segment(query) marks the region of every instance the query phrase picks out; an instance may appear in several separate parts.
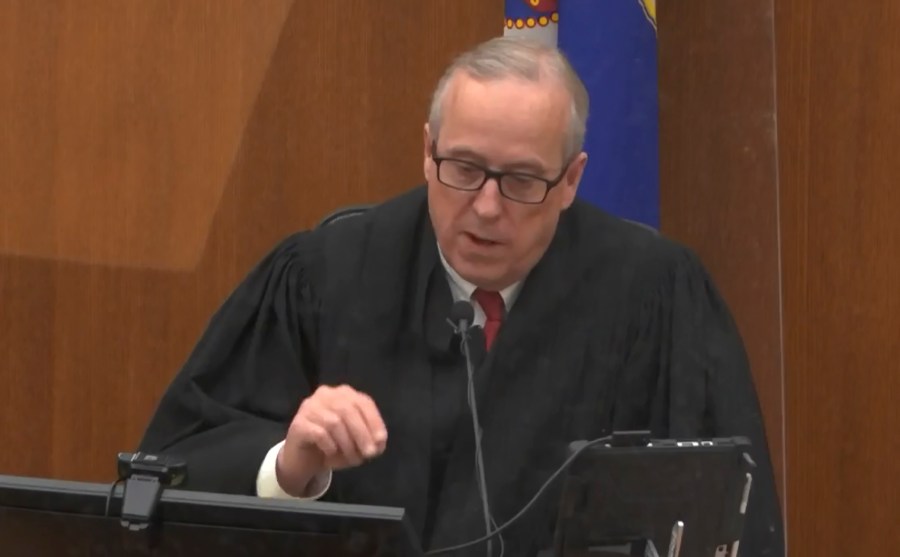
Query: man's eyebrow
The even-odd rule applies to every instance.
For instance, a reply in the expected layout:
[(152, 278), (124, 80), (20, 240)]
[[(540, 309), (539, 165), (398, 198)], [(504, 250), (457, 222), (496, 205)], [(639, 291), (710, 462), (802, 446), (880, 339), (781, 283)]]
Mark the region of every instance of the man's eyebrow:
[[(537, 159), (531, 158), (527, 158), (505, 163), (498, 168), (502, 170), (512, 170), (539, 174), (545, 171), (545, 165)], [(449, 149), (445, 156), (456, 158), (462, 158), (480, 164), (487, 166), (487, 160), (475, 150), (465, 146), (457, 146)]]
[(463, 158), (478, 163), (486, 163), (486, 159), (477, 153), (477, 151), (465, 146), (456, 146), (447, 150), (445, 156), (456, 158)]
[(540, 175), (546, 171), (544, 165), (539, 161), (535, 159), (525, 159), (523, 160), (510, 162), (504, 165), (504, 170), (519, 171), (532, 174)]

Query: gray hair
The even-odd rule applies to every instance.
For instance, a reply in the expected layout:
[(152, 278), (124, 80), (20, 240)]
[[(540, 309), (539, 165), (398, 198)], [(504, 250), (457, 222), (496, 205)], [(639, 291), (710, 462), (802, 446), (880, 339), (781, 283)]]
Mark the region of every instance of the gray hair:
[(429, 128), (434, 139), (438, 138), (442, 120), (444, 99), (449, 83), (460, 70), (479, 80), (496, 80), (514, 77), (536, 82), (546, 77), (558, 80), (566, 89), (571, 99), (571, 107), (567, 135), (564, 148), (564, 160), (569, 160), (583, 149), (589, 106), (589, 97), (586, 87), (563, 53), (556, 48), (535, 41), (514, 37), (498, 37), (482, 43), (457, 57), (447, 69), (439, 81), (433, 94), (429, 116)]

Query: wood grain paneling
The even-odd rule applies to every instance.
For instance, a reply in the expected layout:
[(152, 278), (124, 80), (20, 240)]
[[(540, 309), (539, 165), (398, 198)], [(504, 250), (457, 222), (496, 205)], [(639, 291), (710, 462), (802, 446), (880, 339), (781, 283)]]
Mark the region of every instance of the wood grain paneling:
[(893, 554), (900, 545), (900, 414), (895, 394), (900, 392), (900, 228), (897, 182), (900, 166), (895, 150), (900, 138), (900, 39), (895, 31), (900, 23), (900, 5), (892, 0), (848, 4), (837, 0), (777, 2), (779, 120), (786, 369), (789, 541), (792, 556)]
[[(900, 466), (900, 413), (893, 394), (900, 390), (900, 293), (900, 262), (896, 256), (900, 243), (900, 199), (895, 184), (900, 165), (894, 151), (900, 136), (900, 41), (894, 31), (900, 22), (900, 5), (889, 0), (852, 4), (835, 0), (776, 1), (762, 0), (741, 3), (740, 17), (734, 17), (735, 3), (692, 0), (660, 5), (661, 174), (663, 230), (696, 246), (718, 279), (744, 332), (763, 400), (770, 436), (778, 439), (777, 373), (778, 311), (783, 315), (785, 475), (781, 488), (786, 504), (789, 554), (798, 556), (890, 554), (900, 543)], [(776, 88), (777, 136), (772, 134), (772, 85)], [(773, 16), (777, 41), (772, 41)]]
[(0, 88), (0, 114), (7, 136), (1, 159), (0, 220), (11, 224), (0, 238), (0, 252), (92, 264), (190, 270), (197, 265), (238, 146), (290, 6), (290, 0), (267, 0), (263, 11), (254, 0), (219, 2), (174, 0), (126, 3), (110, 0), (86, 2), (6, 2), (1, 8), (2, 33), (8, 42), (4, 67), (10, 67)]
[(705, 262), (733, 312), (746, 345), (764, 416), (777, 484), (784, 500), (783, 387), (780, 318), (780, 289), (778, 232), (777, 157), (775, 127), (773, 0), (754, 0), (740, 3), (739, 18), (734, 3), (717, 0), (690, 0), (661, 3), (658, 14), (660, 122), (660, 202), (662, 231), (694, 248)]
[(310, 225), (339, 205), (379, 200), (421, 181), (421, 134), (432, 86), (454, 53), (501, 32), (502, 2), (394, 0), (389, 4), (359, 0), (336, 2), (180, 0), (146, 2), (10, 0), (0, 6), (0, 276), (0, 473), (96, 480), (113, 478), (115, 453), (134, 447), (158, 398), (191, 349), (212, 312), (246, 272), (281, 236)]

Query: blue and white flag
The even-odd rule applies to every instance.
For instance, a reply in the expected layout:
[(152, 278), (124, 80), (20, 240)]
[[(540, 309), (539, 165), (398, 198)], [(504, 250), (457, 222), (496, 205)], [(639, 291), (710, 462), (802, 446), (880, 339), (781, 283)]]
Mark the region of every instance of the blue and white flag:
[(588, 87), (591, 105), (585, 149), (590, 158), (579, 189), (579, 196), (616, 215), (659, 227), (658, 113), (657, 80), (656, 0), (504, 0), (506, 12), (504, 35), (530, 36), (549, 44), (558, 44)]

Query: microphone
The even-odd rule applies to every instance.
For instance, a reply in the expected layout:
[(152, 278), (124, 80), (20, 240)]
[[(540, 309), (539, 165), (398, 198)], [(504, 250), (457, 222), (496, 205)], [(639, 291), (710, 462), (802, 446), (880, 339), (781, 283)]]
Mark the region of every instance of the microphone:
[(471, 303), (461, 299), (453, 304), (450, 311), (449, 321), (454, 328), (462, 337), (465, 342), (468, 330), (474, 321), (474, 309)]
[[(474, 309), (471, 303), (463, 299), (454, 303), (450, 311), (449, 321), (455, 330), (461, 337), (461, 346), (466, 365), (468, 384), (468, 402), (471, 412), (473, 424), (475, 448), (477, 480), (483, 508), (488, 557), (493, 557), (492, 537), (494, 533), (492, 529), (493, 518), (490, 513), (481, 444), (481, 429), (478, 417), (474, 385), (474, 368), (469, 343), (469, 331), (474, 321)], [(504, 552), (504, 542), (501, 534), (500, 538), (501, 550), (501, 557)]]

